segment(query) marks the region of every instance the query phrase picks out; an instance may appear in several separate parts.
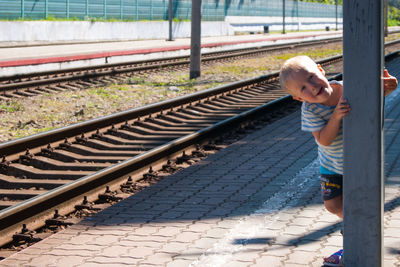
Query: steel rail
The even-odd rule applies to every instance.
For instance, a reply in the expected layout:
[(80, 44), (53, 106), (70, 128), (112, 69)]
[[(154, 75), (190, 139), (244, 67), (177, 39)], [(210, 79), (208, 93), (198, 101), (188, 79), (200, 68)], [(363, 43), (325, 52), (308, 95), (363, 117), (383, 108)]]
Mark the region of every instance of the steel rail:
[[(52, 71), (30, 74), (5, 77), (0, 77), (0, 91), (6, 96), (6, 92), (19, 93), (24, 94), (26, 89), (29, 94), (29, 88), (37, 87), (55, 84), (59, 84), (83, 80), (89, 80), (99, 78), (106, 76), (112, 76), (135, 72), (147, 71), (166, 68), (176, 66), (188, 65), (190, 62), (187, 56), (182, 56), (178, 57), (172, 57), (161, 59), (155, 59), (136, 62), (130, 62), (106, 64), (88, 67), (83, 67)], [(332, 38), (323, 40), (313, 41), (297, 42), (293, 43), (273, 46), (266, 46), (254, 48), (248, 48), (232, 50), (220, 52), (205, 53), (202, 62), (205, 63), (231, 58), (248, 56), (256, 54), (265, 53), (271, 51), (290, 49), (297, 47), (316, 45), (324, 43), (340, 41), (342, 38)], [(395, 40), (384, 44), (388, 47), (400, 43), (400, 40)], [(9, 82), (9, 79), (17, 80), (17, 82)], [(7, 79), (8, 83), (4, 83)]]
[(45, 145), (87, 132), (96, 130), (103, 127), (105, 125), (109, 125), (121, 123), (136, 117), (142, 117), (154, 113), (173, 108), (220, 94), (238, 88), (247, 86), (259, 82), (278, 77), (279, 73), (275, 72), (270, 74), (248, 79), (225, 85), (220, 86), (213, 88), (204, 90), (187, 95), (168, 100), (121, 112), (68, 126), (42, 133), (6, 142), (0, 144), (0, 157), (23, 152), (27, 149)]
[[(15, 90), (15, 92), (28, 88), (60, 83), (96, 78), (109, 75), (114, 75), (133, 72), (146, 71), (157, 69), (161, 69), (176, 66), (188, 65), (190, 62), (187, 55), (186, 56), (171, 57), (160, 59), (145, 60), (138, 62), (130, 62), (106, 64), (96, 66), (72, 68), (61, 70), (49, 71), (31, 74), (9, 76), (7, 77), (0, 77), (0, 92), (4, 93)], [(288, 44), (271, 45), (252, 48), (245, 48), (232, 50), (228, 50), (221, 52), (214, 52), (204, 53), (202, 62), (205, 63), (221, 60), (234, 57), (239, 57), (279, 50), (289, 49), (306, 46), (323, 44), (329, 42), (336, 42), (341, 40), (341, 38), (330, 38), (321, 40), (313, 40), (301, 42), (295, 42)], [(10, 82), (11, 79), (16, 82)]]
[[(100, 70), (98, 69), (121, 67), (133, 65), (140, 65), (157, 64), (157, 65), (161, 62), (169, 62), (179, 60), (188, 60), (190, 57), (183, 55), (182, 56), (168, 57), (154, 59), (150, 59), (138, 61), (133, 61), (117, 63), (110, 63), (97, 65), (89, 67), (83, 67), (67, 68), (67, 69), (39, 72), (31, 74), (20, 74), (0, 77), (0, 82), (7, 81), (11, 79), (20, 79), (36, 77), (42, 75), (42, 76), (62, 74), (66, 72), (84, 72), (90, 70)], [(300, 41), (283, 44), (277, 44), (265, 45), (253, 47), (232, 49), (220, 51), (212, 52), (202, 53), (202, 60), (207, 61), (211, 61), (217, 56), (218, 60), (219, 59), (223, 58), (226, 53), (239, 54), (242, 52), (249, 53), (254, 53), (254, 51), (267, 51), (279, 49), (292, 48), (295, 46), (304, 46), (321, 44), (326, 43), (330, 41), (334, 42), (343, 40), (341, 37), (329, 37), (329, 38), (318, 40), (314, 40)]]
[[(39, 214), (48, 212), (48, 214), (42, 216), (49, 216), (49, 210), (53, 209), (57, 206), (64, 205), (67, 197), (68, 199), (80, 197), (86, 194), (88, 190), (93, 190), (121, 177), (125, 176), (158, 160), (165, 158), (174, 153), (182, 150), (196, 143), (201, 143), (204, 139), (209, 138), (218, 134), (220, 129), (224, 129), (234, 126), (259, 114), (263, 114), (276, 108), (292, 101), (291, 97), (286, 96), (251, 109), (193, 133), (182, 137), (126, 160), (118, 164), (114, 165), (42, 194), (0, 211), (0, 236), (2, 236), (2, 242), (11, 241), (12, 235), (15, 229), (15, 225), (20, 224)], [(177, 98), (176, 100), (170, 100), (125, 112), (122, 112), (103, 118), (108, 124), (114, 120), (121, 122), (126, 121), (129, 115), (136, 114), (141, 116), (160, 111), (164, 108), (168, 109), (172, 106), (178, 106), (236, 89), (236, 88), (249, 86), (263, 82), (267, 80), (274, 80), (278, 78), (279, 73), (275, 72), (270, 74), (199, 92), (186, 96)], [(66, 127), (46, 133), (44, 133), (10, 142), (0, 145), (1, 152), (12, 151), (21, 151), (22, 147), (27, 147), (24, 142), (28, 142), (29, 146), (35, 143), (48, 143), (51, 138), (55, 140), (61, 136), (64, 130), (70, 135), (74, 132), (80, 134), (88, 125), (90, 129), (96, 129), (101, 123), (101, 119), (96, 119), (88, 122)], [(398, 52), (388, 55), (387, 58), (398, 56)], [(340, 74), (334, 77), (340, 79)]]
[(0, 211), (0, 235), (3, 236), (4, 244), (6, 240), (10, 243), (13, 232), (7, 231), (7, 228), (16, 224), (20, 224), (32, 216), (50, 209), (52, 209), (56, 206), (64, 203), (66, 199), (81, 197), (86, 194), (88, 190), (99, 187), (104, 187), (104, 185), (119, 177), (125, 176), (156, 161), (195, 144), (200, 143), (205, 139), (216, 135), (221, 129), (225, 129), (257, 115), (275, 109), (276, 107), (284, 105), (293, 100), (288, 96), (269, 102), (263, 105), (217, 123), (213, 125), (168, 143), (115, 165), (79, 179), (63, 186), (57, 188), (16, 205)]

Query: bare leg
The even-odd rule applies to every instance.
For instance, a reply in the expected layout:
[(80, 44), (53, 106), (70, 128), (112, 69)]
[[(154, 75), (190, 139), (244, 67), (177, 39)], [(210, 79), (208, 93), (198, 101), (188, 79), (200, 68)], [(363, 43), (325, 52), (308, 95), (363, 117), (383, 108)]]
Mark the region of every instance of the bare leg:
[[(336, 215), (342, 219), (343, 219), (343, 205), (342, 201), (343, 199), (342, 195), (332, 199), (324, 201), (325, 208), (331, 213)], [(339, 256), (335, 255), (335, 254), (339, 253), (339, 251), (334, 254), (328, 257), (324, 257), (324, 262), (327, 263), (332, 263), (337, 264), (343, 260), (342, 257), (340, 260)]]
[(330, 212), (336, 215), (341, 218), (343, 218), (343, 199), (342, 195), (339, 196), (329, 200), (324, 201), (325, 208)]

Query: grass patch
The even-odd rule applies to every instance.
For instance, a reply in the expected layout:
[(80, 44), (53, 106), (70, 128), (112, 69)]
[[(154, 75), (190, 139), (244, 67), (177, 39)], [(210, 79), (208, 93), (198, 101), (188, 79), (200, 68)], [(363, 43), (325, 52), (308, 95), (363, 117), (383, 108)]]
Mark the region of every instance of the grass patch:
[(6, 112), (11, 113), (19, 111), (23, 111), (24, 109), (24, 107), (22, 103), (15, 101), (10, 101), (12, 102), (0, 103), (0, 112)]
[(303, 55), (307, 55), (312, 58), (323, 58), (330, 57), (336, 55), (342, 54), (342, 49), (329, 49), (327, 50), (314, 50), (307, 52), (309, 53), (300, 52), (292, 53), (288, 53), (280, 55), (275, 55), (274, 57), (279, 60), (287, 60), (295, 56)]
[(30, 135), (32, 135), (48, 131), (53, 130), (59, 127), (46, 127), (44, 128), (36, 128), (22, 129), (18, 129), (12, 133), (15, 138), (21, 138)]

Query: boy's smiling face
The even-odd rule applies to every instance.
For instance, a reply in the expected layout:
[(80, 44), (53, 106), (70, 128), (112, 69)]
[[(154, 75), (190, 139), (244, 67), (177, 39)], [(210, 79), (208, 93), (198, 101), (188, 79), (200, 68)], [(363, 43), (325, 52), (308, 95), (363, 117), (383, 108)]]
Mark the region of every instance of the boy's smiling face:
[(316, 103), (327, 104), (333, 91), (327, 79), (326, 79), (324, 70), (321, 67), (310, 60), (311, 61), (300, 62), (296, 67), (292, 69), (291, 74), (287, 78), (286, 82), (286, 86), (290, 91), (294, 99), (302, 102), (306, 101), (310, 103)]

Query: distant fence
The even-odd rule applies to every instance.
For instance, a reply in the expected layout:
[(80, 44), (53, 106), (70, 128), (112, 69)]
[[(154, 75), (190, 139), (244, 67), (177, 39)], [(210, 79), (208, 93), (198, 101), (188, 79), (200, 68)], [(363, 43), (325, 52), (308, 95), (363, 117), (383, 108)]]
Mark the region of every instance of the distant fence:
[[(23, 19), (45, 19), (51, 17), (83, 20), (93, 18), (125, 20), (168, 20), (168, 8), (169, 0), (0, 0), (0, 19), (6, 20)], [(202, 0), (202, 19), (209, 21), (223, 21), (226, 16), (282, 16), (282, 12), (283, 0)], [(307, 17), (330, 18), (336, 17), (336, 6), (316, 3), (304, 2), (296, 0), (285, 0), (285, 16), (290, 17)], [(173, 0), (173, 16), (178, 19), (185, 20), (189, 20), (191, 15), (191, 0)], [(342, 19), (342, 6), (337, 6), (338, 17)]]

